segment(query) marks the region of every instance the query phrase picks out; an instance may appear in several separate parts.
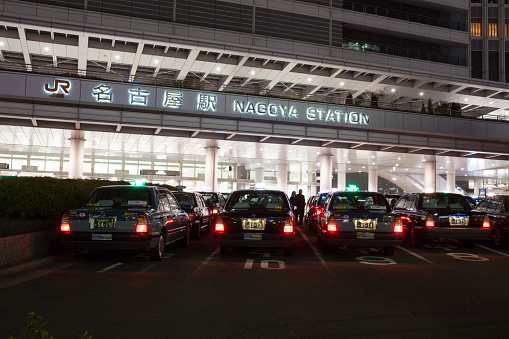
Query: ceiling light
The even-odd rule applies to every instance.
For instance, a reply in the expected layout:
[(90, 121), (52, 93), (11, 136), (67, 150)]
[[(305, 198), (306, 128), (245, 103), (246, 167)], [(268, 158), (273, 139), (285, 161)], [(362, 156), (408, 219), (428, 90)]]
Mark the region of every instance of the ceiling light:
[(253, 69), (250, 73), (252, 74), (250, 75), (254, 75), (255, 73), (255, 71)]
[(464, 101), (468, 101), (468, 98), (465, 98)]
[(308, 82), (310, 82), (312, 81), (311, 77), (308, 77), (307, 81), (308, 79)]
[(391, 91), (393, 93), (397, 90), (394, 88), (392, 88)]
[(49, 47), (44, 47), (44, 51), (48, 52), (49, 51)]
[(4, 42), (2, 41), (0, 41), (0, 46), (4, 46)]
[(159, 62), (158, 58), (157, 60), (156, 58), (154, 61), (155, 64), (158, 64)]
[(493, 101), (490, 101), (489, 104), (493, 104)]
[(345, 84), (342, 80), (340, 83), (340, 86), (344, 86)]
[(422, 96), (425, 94), (422, 92), (420, 92), (419, 95)]
[(117, 61), (118, 59), (119, 61), (120, 57), (119, 55), (115, 55), (114, 57)]
[(216, 70), (219, 71), (222, 69), (218, 66), (217, 68), (216, 66)]

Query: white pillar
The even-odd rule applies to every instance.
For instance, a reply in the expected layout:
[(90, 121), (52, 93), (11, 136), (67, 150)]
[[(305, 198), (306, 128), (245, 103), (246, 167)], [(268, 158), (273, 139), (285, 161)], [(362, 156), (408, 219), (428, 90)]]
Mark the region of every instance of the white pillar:
[(346, 173), (347, 167), (345, 163), (340, 163), (338, 164), (337, 181), (337, 189), (340, 191), (344, 191), (346, 188)]
[(448, 170), (446, 174), (447, 176), (447, 187), (446, 191), (449, 193), (454, 193), (456, 192), (455, 177), (455, 171), (453, 170)]
[(479, 189), (483, 188), (483, 178), (477, 178), (475, 179), (474, 180), (474, 191), (473, 195), (478, 196), (479, 194)]
[(84, 131), (78, 130), (71, 131), (70, 146), (69, 173), (68, 177), (72, 179), (81, 179), (83, 176), (84, 148), (84, 144), (85, 140), (84, 135), (85, 135)]
[(431, 193), (436, 191), (436, 160), (434, 156), (431, 158), (426, 160), (424, 166), (424, 191), (428, 193)]
[(277, 189), (287, 193), (288, 187), (288, 164), (285, 164), (281, 163), (277, 165), (277, 172), (278, 170), (277, 177)]
[(324, 154), (320, 156), (320, 191), (325, 191), (329, 190), (329, 192), (332, 188), (332, 155), (330, 154)]
[(205, 163), (206, 172), (205, 170), (205, 188), (211, 190), (215, 192), (218, 188), (217, 181), (218, 156), (217, 155), (219, 147), (217, 145), (217, 140), (207, 140)]
[(370, 165), (369, 167), (368, 174), (368, 191), (373, 192), (378, 192), (378, 166), (374, 165)]
[(264, 188), (264, 168), (262, 167), (257, 167), (259, 168), (255, 168), (255, 188)]

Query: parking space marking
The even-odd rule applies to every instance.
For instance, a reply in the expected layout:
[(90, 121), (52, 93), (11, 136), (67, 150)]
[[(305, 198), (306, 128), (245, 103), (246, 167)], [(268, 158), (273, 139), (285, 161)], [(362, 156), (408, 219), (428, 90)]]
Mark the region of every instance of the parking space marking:
[(204, 267), (208, 265), (208, 264), (217, 253), (219, 253), (220, 249), (220, 247), (217, 247), (216, 250), (211, 253), (198, 267), (194, 270), (192, 274), (191, 274), (185, 279), (189, 279), (194, 277), (199, 274), (199, 273)]
[(101, 273), (103, 273), (107, 271), (111, 270), (119, 266), (123, 265), (123, 263), (119, 263), (121, 262), (114, 264), (105, 268), (96, 272)]
[(397, 248), (406, 252), (410, 254), (415, 257), (420, 259), (431, 264), (435, 264), (433, 262), (418, 254), (405, 248), (401, 246), (397, 246)]
[(475, 245), (482, 248), (493, 252), (504, 256), (508, 256), (509, 258), (509, 254), (495, 250), (488, 247), (481, 245), (477, 244)]
[(332, 271), (328, 265), (327, 264), (327, 263), (322, 256), (319, 250), (312, 244), (310, 240), (307, 236), (301, 229), (300, 227), (296, 227), (300, 234), (311, 248), (313, 251), (315, 255), (322, 264), (323, 264), (327, 271), (330, 275), (334, 275)]

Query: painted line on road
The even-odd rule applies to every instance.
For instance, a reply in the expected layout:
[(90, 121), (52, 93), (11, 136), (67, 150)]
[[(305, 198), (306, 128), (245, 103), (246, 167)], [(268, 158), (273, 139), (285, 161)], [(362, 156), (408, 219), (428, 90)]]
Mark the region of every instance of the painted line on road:
[(76, 265), (78, 263), (55, 263), (49, 265), (42, 268), (33, 268), (26, 272), (15, 273), (15, 275), (2, 277), (0, 284), (0, 289), (16, 286), (21, 284), (53, 273), (60, 270)]
[(208, 264), (217, 253), (219, 253), (220, 249), (220, 247), (219, 247), (207, 257), (207, 258), (193, 271), (194, 272), (185, 279), (189, 279), (192, 278), (199, 274), (202, 269), (206, 266), (208, 265)]
[(107, 271), (111, 270), (119, 266), (123, 265), (123, 263), (116, 263), (116, 264), (109, 266), (101, 270), (97, 271), (99, 273), (103, 273)]
[(509, 254), (495, 250), (488, 247), (481, 245), (477, 244), (475, 245), (482, 248), (493, 252), (504, 256), (508, 256), (509, 258)]
[(301, 228), (297, 226), (297, 230), (298, 230), (300, 234), (311, 248), (313, 251), (315, 255), (322, 264), (323, 264), (327, 271), (330, 275), (334, 275), (332, 271), (316, 246), (313, 245), (310, 240), (307, 236), (302, 230)]
[(403, 247), (399, 246), (397, 246), (397, 248), (406, 252), (410, 254), (415, 257), (420, 259), (431, 264), (435, 264), (433, 262), (418, 254)]

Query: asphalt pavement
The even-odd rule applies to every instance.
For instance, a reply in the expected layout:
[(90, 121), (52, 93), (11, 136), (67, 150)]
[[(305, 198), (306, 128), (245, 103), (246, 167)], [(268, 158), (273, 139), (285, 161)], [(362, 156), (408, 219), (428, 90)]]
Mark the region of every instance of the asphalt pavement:
[(210, 233), (204, 233), (188, 247), (168, 246), (163, 261), (153, 263), (145, 253), (123, 252), (97, 252), (83, 259), (71, 251), (60, 252), (51, 262), (0, 278), (1, 319), (0, 338), (20, 337), (29, 312), (35, 312), (47, 323), (44, 327), (54, 338), (74, 338), (86, 331), (95, 338), (257, 338), (270, 337), (415, 338), (506, 338), (509, 327), (507, 317), (509, 270), (509, 250), (498, 250), (489, 243), (479, 244), (472, 248), (462, 248), (459, 242), (449, 241), (434, 242), (418, 247), (400, 246), (394, 256), (386, 256), (377, 248), (339, 248), (333, 253), (325, 255), (317, 248), (316, 237), (306, 228), (298, 229), (293, 257), (284, 256), (282, 250), (236, 248), (227, 256), (221, 255)]

